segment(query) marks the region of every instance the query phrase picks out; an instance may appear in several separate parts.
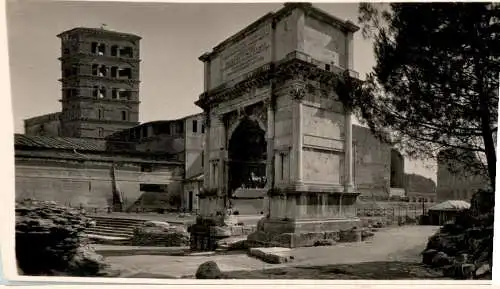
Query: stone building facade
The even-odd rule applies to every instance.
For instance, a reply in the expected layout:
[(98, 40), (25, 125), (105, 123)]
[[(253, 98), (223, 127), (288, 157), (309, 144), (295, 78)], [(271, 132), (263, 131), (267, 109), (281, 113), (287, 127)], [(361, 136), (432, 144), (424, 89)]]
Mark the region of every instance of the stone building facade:
[(205, 131), (203, 114), (195, 114), (179, 119), (166, 121), (156, 121), (141, 124), (132, 128), (120, 131), (106, 137), (107, 144), (107, 148), (114, 151), (133, 152), (139, 152), (147, 154), (158, 154), (175, 156), (178, 161), (182, 163), (183, 169), (182, 178), (183, 176), (182, 187), (178, 193), (181, 199), (180, 209), (188, 211), (196, 211), (198, 208), (198, 195), (203, 183), (202, 177), (204, 164), (203, 159), (204, 131)]
[(204, 110), (207, 124), (205, 152), (206, 160), (204, 185), (209, 193), (200, 200), (201, 207), (211, 207), (210, 211), (203, 212), (204, 217), (213, 218), (227, 206), (228, 198), (235, 190), (248, 184), (268, 192), (269, 204), (267, 215), (259, 231), (271, 242), (279, 243), (284, 246), (303, 246), (317, 239), (311, 235), (322, 238), (326, 232), (354, 226), (358, 223), (354, 208), (358, 193), (354, 190), (353, 175), (353, 149), (351, 115), (343, 106), (330, 85), (322, 79), (339, 76), (346, 70), (352, 78), (358, 76), (352, 69), (353, 45), (353, 33), (359, 29), (354, 24), (340, 20), (308, 4), (286, 4), (281, 10), (266, 15), (220, 44), (200, 58), (205, 64), (205, 92), (196, 103)]
[(105, 141), (98, 141), (91, 139), (42, 136), (31, 136), (15, 134), (15, 157), (16, 199), (31, 198), (56, 201), (70, 206), (94, 209), (101, 211), (113, 207), (113, 185), (120, 192), (124, 206), (124, 210), (132, 211), (137, 208), (150, 210), (174, 208), (170, 201), (173, 196), (178, 194), (182, 188), (183, 170), (182, 162), (171, 155), (136, 152), (113, 151), (107, 150)]
[(35, 136), (37, 135), (42, 136), (61, 136), (61, 112), (54, 112), (56, 113), (51, 113), (27, 119), (24, 120), (24, 129), (26, 135)]
[(184, 150), (183, 121), (161, 121), (138, 125), (139, 111), (139, 45), (140, 37), (132, 34), (92, 28), (75, 28), (57, 35), (61, 39), (62, 111), (32, 118), (25, 120), (25, 135), (15, 134), (16, 186), (16, 198), (33, 198), (58, 201), (64, 204), (101, 209), (112, 206), (113, 192), (120, 191), (125, 210), (169, 208), (177, 209), (181, 206), (184, 172)]

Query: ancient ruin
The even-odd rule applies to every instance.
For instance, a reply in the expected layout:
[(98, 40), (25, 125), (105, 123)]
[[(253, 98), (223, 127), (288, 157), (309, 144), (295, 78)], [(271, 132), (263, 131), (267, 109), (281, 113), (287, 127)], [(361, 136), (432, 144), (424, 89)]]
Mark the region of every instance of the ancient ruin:
[(256, 232), (249, 236), (249, 240), (264, 244), (289, 247), (307, 246), (319, 240), (336, 238), (339, 230), (355, 227), (359, 221), (355, 214), (353, 206), (359, 193), (354, 190), (353, 175), (353, 159), (351, 114), (342, 104), (328, 80), (347, 71), (351, 77), (357, 77), (357, 73), (353, 71), (353, 35), (359, 28), (350, 22), (340, 20), (308, 4), (285, 4), (285, 7), (275, 13), (269, 13), (199, 58), (205, 65), (205, 91), (196, 103), (204, 110), (206, 119), (204, 183), (205, 191), (200, 195), (201, 219), (212, 219), (219, 225), (231, 203), (233, 194), (237, 191), (259, 191), (268, 205)]

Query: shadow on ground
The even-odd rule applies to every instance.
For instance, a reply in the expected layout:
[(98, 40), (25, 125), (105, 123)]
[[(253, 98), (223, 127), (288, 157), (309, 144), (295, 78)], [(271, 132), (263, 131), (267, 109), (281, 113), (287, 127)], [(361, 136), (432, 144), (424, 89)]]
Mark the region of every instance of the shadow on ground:
[[(403, 262), (396, 262), (369, 262), (353, 264), (328, 265), (324, 266), (307, 266), (287, 267), (271, 269), (248, 271), (241, 271), (223, 272), (223, 279), (305, 279), (350, 280), (406, 280), (417, 279), (452, 280), (443, 276), (438, 272), (434, 271), (419, 263)], [(159, 274), (145, 273), (145, 272), (127, 276), (127, 278), (149, 278), (174, 279), (175, 277)], [(194, 276), (184, 276), (183, 279), (194, 279)]]
[(318, 266), (306, 266), (290, 267), (271, 269), (252, 271), (237, 271), (225, 273), (227, 279), (331, 279), (342, 280), (357, 279), (388, 280), (429, 279), (444, 279), (440, 273), (432, 270), (418, 263), (402, 262), (365, 262), (365, 263)]

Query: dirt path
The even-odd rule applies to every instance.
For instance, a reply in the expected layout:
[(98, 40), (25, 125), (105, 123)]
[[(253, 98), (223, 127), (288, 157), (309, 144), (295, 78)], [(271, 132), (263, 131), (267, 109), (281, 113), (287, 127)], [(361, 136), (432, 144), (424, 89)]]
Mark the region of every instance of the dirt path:
[(406, 262), (419, 262), (420, 258), (419, 254), (424, 249), (428, 238), (439, 228), (427, 226), (407, 226), (387, 229), (377, 232), (374, 239), (368, 242), (340, 244), (329, 247), (314, 247), (293, 249), (294, 260), (292, 263), (275, 265), (268, 264), (242, 253), (226, 255), (190, 256), (147, 256), (143, 255), (110, 257), (106, 258), (114, 267), (123, 270), (123, 277), (153, 276), (157, 277), (163, 275), (178, 277), (194, 274), (198, 266), (204, 262), (211, 260), (216, 262), (222, 271), (242, 271), (261, 270), (284, 267), (322, 266), (336, 264), (350, 264), (368, 262), (401, 261)]

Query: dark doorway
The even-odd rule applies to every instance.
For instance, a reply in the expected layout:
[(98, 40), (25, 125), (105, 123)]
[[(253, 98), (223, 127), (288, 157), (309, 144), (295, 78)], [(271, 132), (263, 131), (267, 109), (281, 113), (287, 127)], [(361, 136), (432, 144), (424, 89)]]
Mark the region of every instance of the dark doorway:
[(191, 212), (193, 209), (193, 192), (191, 191), (189, 191), (188, 196), (188, 210)]
[(264, 188), (266, 181), (266, 158), (267, 146), (265, 138), (265, 131), (261, 129), (257, 122), (246, 118), (244, 118), (233, 133), (229, 142), (228, 152), (229, 154), (229, 193), (232, 194), (237, 188)]

